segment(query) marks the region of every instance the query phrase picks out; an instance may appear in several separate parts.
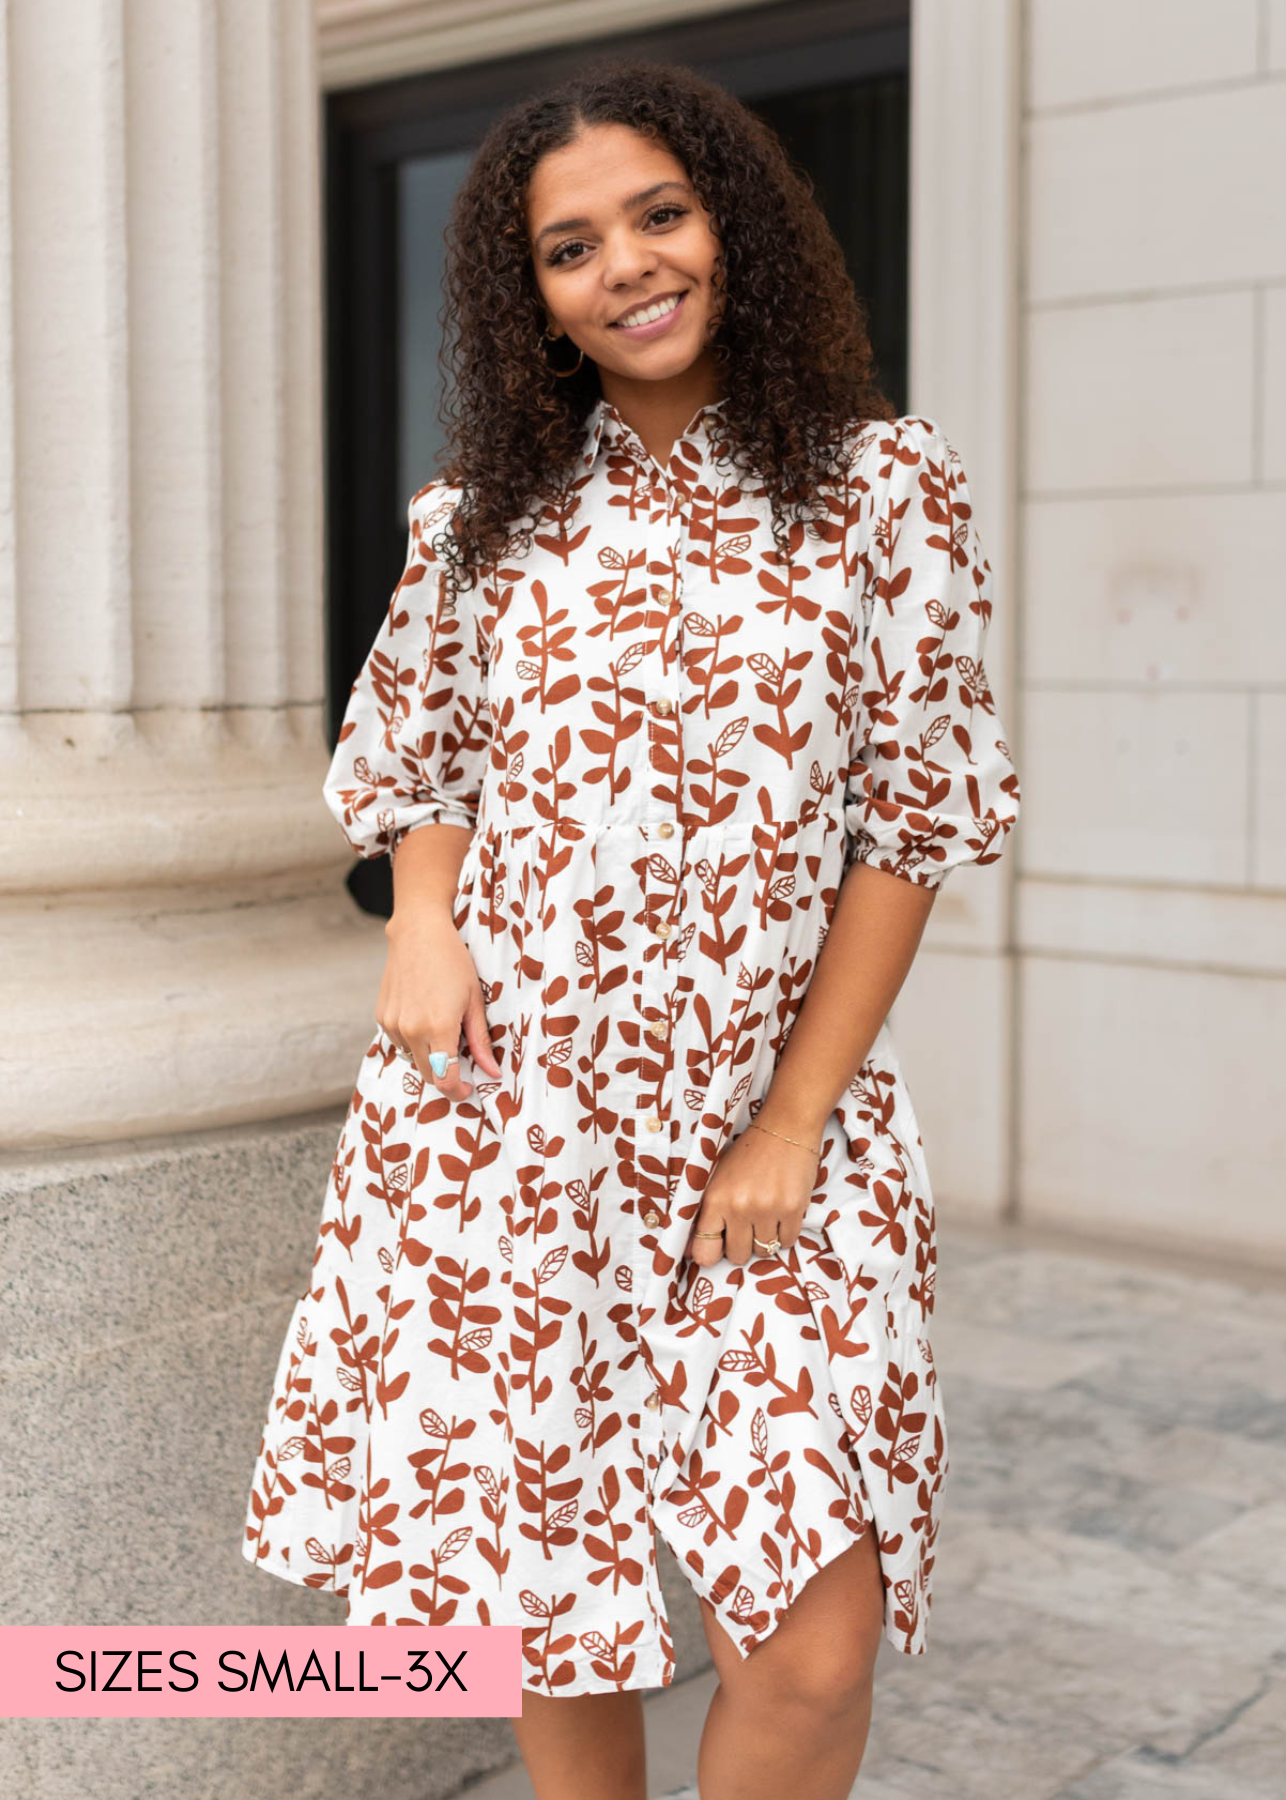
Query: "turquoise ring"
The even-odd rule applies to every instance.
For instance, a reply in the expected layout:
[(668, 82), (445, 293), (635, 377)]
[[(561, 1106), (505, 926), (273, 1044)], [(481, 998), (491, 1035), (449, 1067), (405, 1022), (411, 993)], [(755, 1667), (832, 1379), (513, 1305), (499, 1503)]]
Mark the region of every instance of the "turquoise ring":
[(445, 1076), (447, 1072), (448, 1064), (453, 1061), (458, 1061), (458, 1056), (450, 1056), (444, 1052), (430, 1052), (429, 1057), (429, 1063), (435, 1077), (441, 1078)]

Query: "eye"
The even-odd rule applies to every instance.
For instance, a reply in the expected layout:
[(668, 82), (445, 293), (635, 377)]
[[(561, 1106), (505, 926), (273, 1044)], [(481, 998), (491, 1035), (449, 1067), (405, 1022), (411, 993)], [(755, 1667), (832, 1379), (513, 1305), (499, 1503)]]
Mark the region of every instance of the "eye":
[[(667, 202), (654, 208), (646, 216), (646, 222), (651, 225), (664, 215), (671, 214), (677, 217), (685, 215), (689, 209), (681, 205)], [(566, 260), (566, 253), (582, 245), (583, 240), (568, 240), (558, 246), (546, 259), (548, 266), (558, 266)]]

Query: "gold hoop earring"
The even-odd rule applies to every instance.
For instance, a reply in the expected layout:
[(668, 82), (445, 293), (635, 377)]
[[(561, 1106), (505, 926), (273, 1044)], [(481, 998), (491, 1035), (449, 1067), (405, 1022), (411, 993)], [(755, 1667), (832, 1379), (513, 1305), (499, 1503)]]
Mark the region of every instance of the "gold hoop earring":
[[(550, 361), (547, 352), (545, 356), (546, 367), (558, 378), (565, 378), (575, 374), (580, 369), (584, 356), (583, 349), (579, 349), (576, 363), (569, 368), (563, 369), (557, 369)], [(552, 342), (558, 342), (557, 335), (547, 326), (543, 334), (544, 338)]]

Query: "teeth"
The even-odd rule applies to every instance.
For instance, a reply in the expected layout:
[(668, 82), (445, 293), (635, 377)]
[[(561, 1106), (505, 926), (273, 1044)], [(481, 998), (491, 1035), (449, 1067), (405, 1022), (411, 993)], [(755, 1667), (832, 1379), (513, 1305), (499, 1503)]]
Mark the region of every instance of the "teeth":
[(629, 314), (616, 323), (622, 327), (629, 327), (659, 319), (675, 309), (681, 296), (676, 296), (669, 300), (656, 303), (652, 306)]

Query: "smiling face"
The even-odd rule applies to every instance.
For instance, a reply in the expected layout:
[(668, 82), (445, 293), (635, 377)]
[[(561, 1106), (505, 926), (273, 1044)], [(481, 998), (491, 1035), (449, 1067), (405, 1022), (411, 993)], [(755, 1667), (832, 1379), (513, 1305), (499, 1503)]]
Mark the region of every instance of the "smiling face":
[[(622, 124), (588, 126), (574, 142), (541, 158), (528, 185), (527, 220), (536, 281), (552, 332), (566, 337), (598, 365), (604, 393), (611, 399), (660, 382), (675, 392), (714, 392), (714, 366), (708, 346), (719, 314), (719, 242), (680, 161), (662, 145)], [(549, 354), (561, 367), (575, 361), (564, 344)]]

